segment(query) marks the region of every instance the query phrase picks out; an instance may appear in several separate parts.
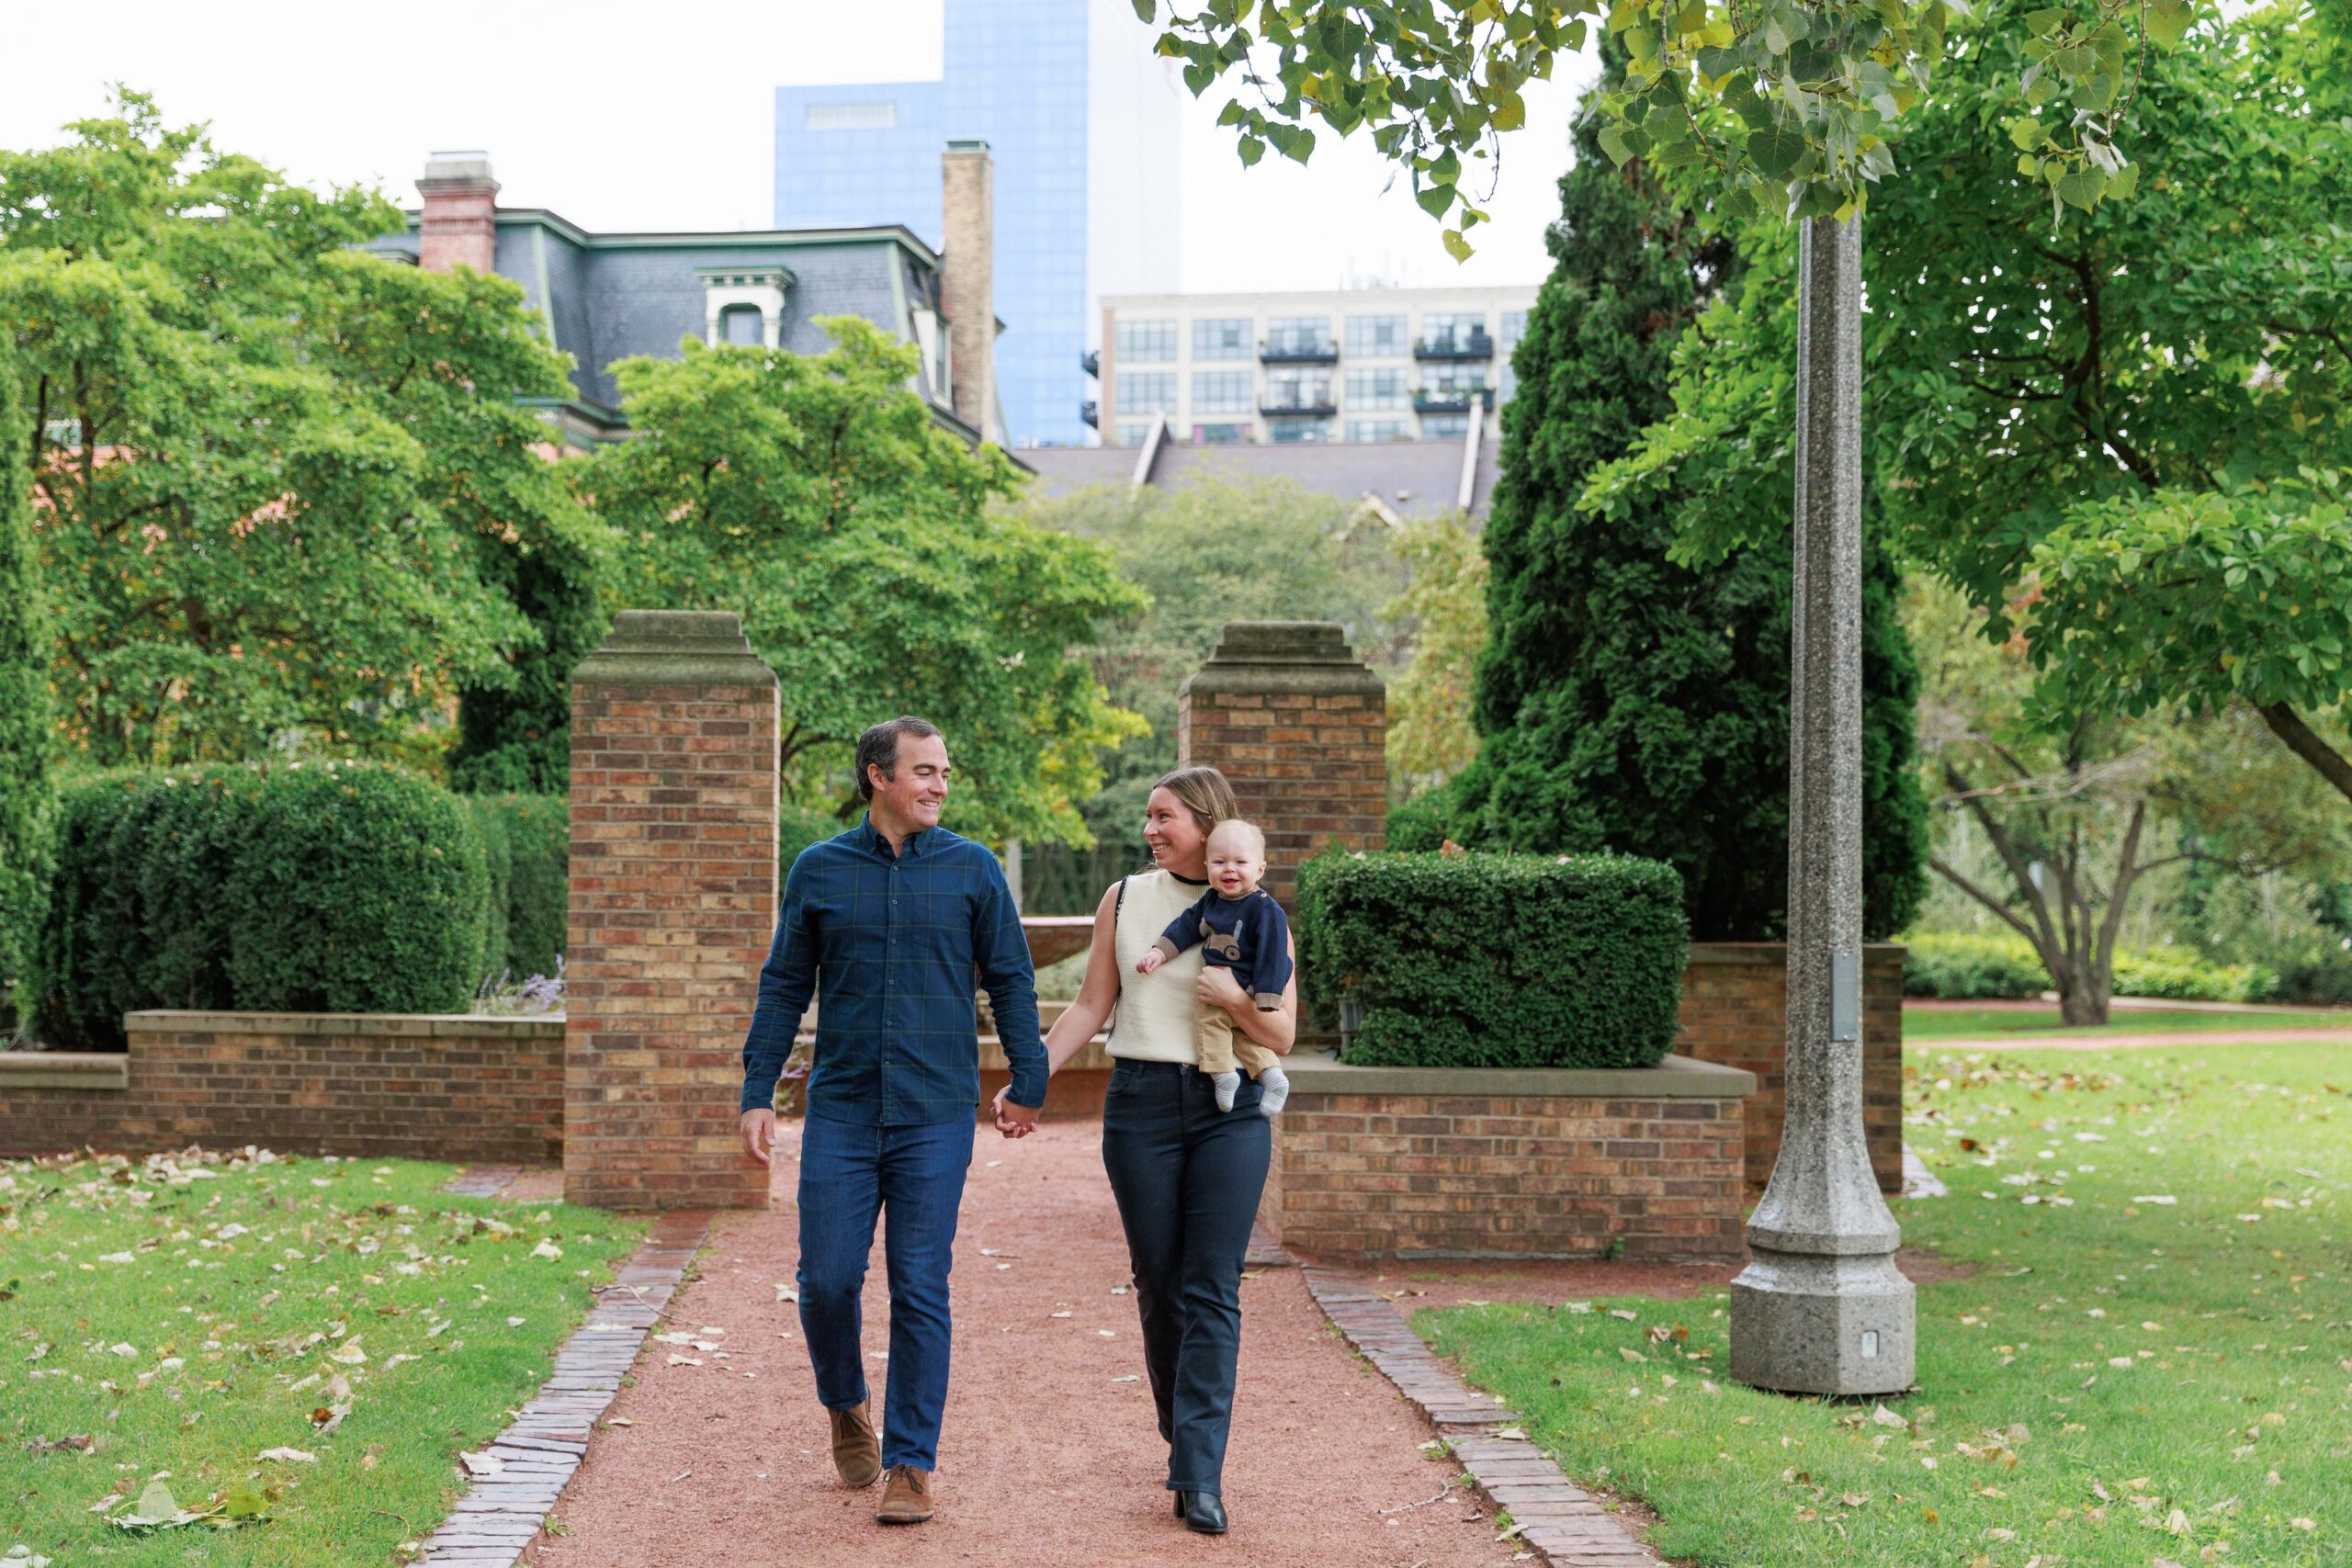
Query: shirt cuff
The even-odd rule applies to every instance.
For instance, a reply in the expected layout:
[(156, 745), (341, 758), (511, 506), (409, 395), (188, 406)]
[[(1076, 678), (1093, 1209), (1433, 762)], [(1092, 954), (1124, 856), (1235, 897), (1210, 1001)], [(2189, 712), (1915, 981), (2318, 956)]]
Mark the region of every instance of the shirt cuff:
[(1260, 1011), (1279, 1011), (1283, 1004), (1283, 997), (1281, 993), (1260, 992), (1255, 994), (1255, 1005)]

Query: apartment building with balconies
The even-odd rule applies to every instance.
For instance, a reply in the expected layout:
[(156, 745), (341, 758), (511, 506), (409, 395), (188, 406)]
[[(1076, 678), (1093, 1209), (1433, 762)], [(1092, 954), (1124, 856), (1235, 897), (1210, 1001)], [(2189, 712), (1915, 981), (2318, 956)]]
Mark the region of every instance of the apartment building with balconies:
[(1099, 389), (1081, 410), (1107, 445), (1140, 446), (1160, 426), (1162, 437), (1191, 445), (1356, 443), (1458, 438), (1484, 423), (1511, 395), (1510, 360), (1538, 290), (1530, 286), (1446, 288), (1366, 288), (1317, 292), (1114, 296), (1103, 299), (1102, 349), (1083, 362)]

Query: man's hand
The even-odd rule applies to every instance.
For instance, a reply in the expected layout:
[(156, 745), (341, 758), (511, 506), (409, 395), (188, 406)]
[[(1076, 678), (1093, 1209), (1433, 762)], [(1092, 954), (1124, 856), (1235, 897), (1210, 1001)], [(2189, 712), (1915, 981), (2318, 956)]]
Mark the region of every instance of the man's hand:
[(749, 1155), (763, 1166), (771, 1164), (771, 1152), (776, 1141), (777, 1132), (775, 1113), (771, 1108), (758, 1108), (743, 1111), (740, 1119), (740, 1130)]
[(1204, 965), (1196, 981), (1196, 999), (1203, 1004), (1230, 1010), (1251, 1002), (1229, 968), (1216, 965)]
[(1010, 1084), (999, 1090), (992, 1106), (994, 1124), (999, 1132), (1009, 1140), (1027, 1136), (1036, 1126), (1041, 1109), (1018, 1105), (1009, 1100)]

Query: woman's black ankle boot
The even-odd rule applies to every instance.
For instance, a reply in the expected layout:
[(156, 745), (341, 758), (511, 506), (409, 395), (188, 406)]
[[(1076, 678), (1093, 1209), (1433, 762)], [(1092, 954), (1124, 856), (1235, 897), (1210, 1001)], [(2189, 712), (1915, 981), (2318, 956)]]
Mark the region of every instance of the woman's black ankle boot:
[(1192, 1492), (1178, 1493), (1179, 1510), (1188, 1529), (1199, 1533), (1222, 1534), (1227, 1530), (1227, 1520), (1219, 1497), (1216, 1494)]

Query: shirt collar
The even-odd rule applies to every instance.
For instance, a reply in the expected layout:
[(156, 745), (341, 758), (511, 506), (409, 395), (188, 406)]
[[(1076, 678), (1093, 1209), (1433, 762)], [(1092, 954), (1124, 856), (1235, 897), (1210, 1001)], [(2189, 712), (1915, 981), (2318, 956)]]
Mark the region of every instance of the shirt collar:
[(861, 820), (861, 843), (885, 862), (899, 858), (914, 859), (923, 852), (926, 839), (932, 836), (932, 830), (921, 829), (908, 835), (903, 841), (901, 854), (894, 854), (888, 840), (874, 824), (869, 811)]

